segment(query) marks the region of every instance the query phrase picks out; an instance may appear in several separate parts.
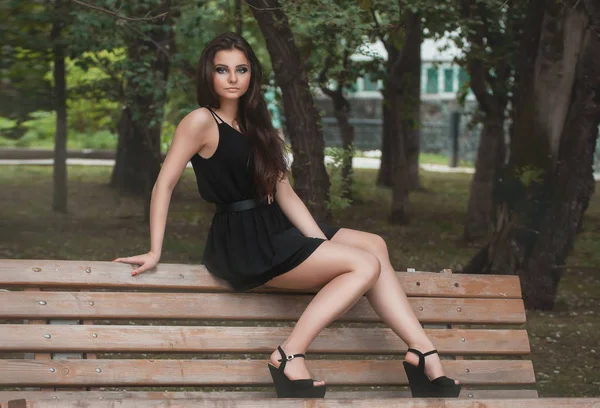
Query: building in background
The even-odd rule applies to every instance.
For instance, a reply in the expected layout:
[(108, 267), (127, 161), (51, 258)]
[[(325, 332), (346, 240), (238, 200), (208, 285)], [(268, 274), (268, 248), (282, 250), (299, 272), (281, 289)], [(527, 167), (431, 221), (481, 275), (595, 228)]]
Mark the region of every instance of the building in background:
[[(423, 101), (455, 101), (459, 90), (468, 86), (468, 74), (464, 69), (454, 62), (455, 57), (460, 56), (460, 50), (456, 48), (452, 41), (445, 39), (437, 41), (427, 39), (422, 42), (421, 53), (422, 64), (421, 73), (421, 96)], [(358, 79), (354, 87), (355, 91), (349, 94), (350, 98), (382, 99), (380, 91), (383, 85), (381, 80), (375, 81), (367, 76)], [(363, 48), (350, 58), (354, 61), (371, 60), (373, 55), (383, 59), (387, 59), (387, 53), (382, 43), (378, 41)], [(476, 101), (472, 93), (468, 90), (467, 101)]]
[[(421, 149), (425, 152), (447, 155), (450, 149), (449, 122), (450, 112), (460, 109), (456, 99), (460, 90), (466, 91), (465, 110), (471, 110), (476, 104), (475, 97), (468, 88), (468, 76), (465, 70), (453, 61), (461, 53), (449, 39), (435, 40), (427, 39), (422, 43), (421, 52), (422, 65), (421, 72)], [(376, 150), (381, 148), (382, 118), (382, 93), (383, 81), (366, 76), (357, 79), (347, 94), (352, 109), (350, 119), (355, 128), (356, 146), (359, 150)], [(323, 129), (326, 146), (342, 146), (330, 98), (318, 91), (315, 98), (323, 123)], [(461, 136), (459, 143), (464, 153), (460, 159), (472, 160), (477, 147), (478, 139), (478, 130), (465, 127), (466, 120), (463, 120)], [(350, 58), (354, 61), (363, 61), (375, 58), (387, 59), (387, 53), (381, 41), (363, 47)]]

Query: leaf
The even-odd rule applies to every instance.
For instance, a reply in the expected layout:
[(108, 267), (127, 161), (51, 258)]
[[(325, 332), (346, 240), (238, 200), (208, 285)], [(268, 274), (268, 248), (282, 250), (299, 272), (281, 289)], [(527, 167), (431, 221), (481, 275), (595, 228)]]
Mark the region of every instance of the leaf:
[(530, 165), (529, 165), (522, 168), (518, 173), (518, 177), (521, 182), (526, 188), (531, 186), (532, 183), (542, 184), (544, 173), (544, 169)]

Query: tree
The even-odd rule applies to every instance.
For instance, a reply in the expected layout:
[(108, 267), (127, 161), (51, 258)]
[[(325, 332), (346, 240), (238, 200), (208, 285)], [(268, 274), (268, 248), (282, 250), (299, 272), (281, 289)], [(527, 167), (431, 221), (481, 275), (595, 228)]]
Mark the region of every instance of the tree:
[(118, 125), (119, 141), (116, 156), (116, 161), (111, 178), (111, 186), (136, 194), (142, 194), (146, 200), (144, 219), (148, 220), (151, 191), (160, 171), (161, 155), (161, 128), (167, 93), (167, 83), (170, 65), (170, 53), (174, 46), (173, 24), (174, 19), (171, 13), (172, 1), (146, 0), (142, 2), (129, 3), (126, 12), (130, 15), (147, 15), (151, 13), (164, 14), (163, 18), (140, 22), (134, 26), (130, 25), (123, 32), (127, 53), (126, 68), (123, 74), (124, 80), (124, 98), (121, 117)]
[(365, 37), (371, 27), (370, 17), (367, 11), (355, 3), (334, 0), (320, 3), (318, 8), (309, 2), (290, 2), (286, 10), (303, 58), (310, 84), (316, 84), (322, 93), (331, 99), (342, 143), (341, 162), (341, 198), (347, 203), (352, 201), (352, 187), (353, 179), (352, 161), (354, 154), (354, 128), (349, 119), (351, 105), (346, 96), (359, 76), (369, 74), (374, 64), (358, 61), (354, 61), (351, 57), (365, 41)]
[(392, 206), (389, 219), (392, 224), (407, 224), (410, 218), (409, 199), (408, 194), (418, 179), (418, 157), (420, 141), (420, 83), (422, 28), (420, 15), (411, 11), (407, 11), (405, 19), (405, 35), (402, 48), (391, 67), (390, 88), (388, 92), (389, 104), (389, 111), (392, 116), (390, 124), (392, 134), (396, 134), (391, 152), (394, 156), (392, 170), (394, 177), (392, 189)]
[[(25, 120), (30, 112), (42, 107), (55, 110), (57, 114), (55, 140), (53, 176), (53, 194), (52, 207), (55, 212), (67, 213), (67, 179), (66, 156), (67, 124), (66, 98), (65, 60), (68, 51), (67, 42), (69, 24), (72, 19), (64, 0), (56, 0), (52, 2), (33, 1), (27, 4), (16, 4), (8, 9), (9, 13), (7, 19), (10, 25), (18, 30), (1, 30), (7, 45), (3, 49), (3, 57), (7, 55), (8, 71), (6, 86), (8, 92), (24, 103), (16, 103), (11, 96), (11, 104), (3, 105), (2, 112), (20, 121)], [(48, 84), (42, 79), (25, 80), (31, 72), (42, 78), (49, 66), (52, 66), (53, 84)], [(24, 61), (32, 62), (24, 71), (16, 72), (24, 67), (20, 65)]]
[(509, 162), (504, 168), (498, 188), (498, 204), (495, 211), (494, 234), (488, 245), (476, 255), (464, 270), (469, 273), (499, 273), (520, 275), (525, 306), (532, 309), (552, 309), (557, 289), (577, 230), (594, 189), (592, 170), (593, 155), (600, 120), (600, 5), (591, 0), (557, 2), (553, 0), (532, 0), (527, 7), (526, 18), (518, 55), (516, 83), (513, 104)]
[[(397, 29), (386, 36), (379, 36), (389, 54), (386, 64), (386, 74), (383, 91), (383, 121), (382, 156), (378, 180), (378, 184), (392, 187), (392, 205), (389, 221), (394, 224), (407, 224), (410, 218), (409, 201), (409, 191), (418, 185), (418, 158), (420, 142), (420, 94), (421, 46), (423, 34), (422, 16), (415, 11), (413, 7), (406, 7), (403, 1), (399, 0), (397, 4), (397, 22), (404, 30)], [(374, 23), (379, 29), (381, 25), (378, 19), (376, 10), (371, 8)]]
[(341, 72), (335, 78), (336, 85), (334, 90), (330, 89), (327, 85), (328, 72), (332, 64), (333, 55), (335, 55), (333, 49), (326, 58), (325, 64), (319, 76), (319, 80), (320, 88), (324, 94), (331, 98), (334, 108), (334, 114), (337, 121), (342, 142), (342, 148), (344, 152), (342, 161), (341, 176), (342, 188), (341, 186), (342, 198), (352, 202), (353, 196), (352, 192), (353, 174), (352, 160), (353, 158), (353, 145), (355, 138), (354, 126), (349, 122), (349, 115), (351, 108), (350, 104), (344, 94), (344, 90), (348, 84), (348, 78), (350, 75), (350, 53), (348, 49), (343, 49), (342, 66)]
[(329, 198), (330, 181), (324, 165), (324, 142), (322, 132), (319, 126), (319, 117), (309, 86), (305, 69), (300, 57), (300, 52), (296, 45), (287, 17), (277, 0), (246, 0), (263, 34), (269, 52), (276, 81), (282, 92), (284, 110), (286, 119), (285, 123), (290, 139), (294, 156), (292, 171), (294, 182), (294, 189), (303, 200), (316, 219), (326, 220), (331, 216), (325, 205)]
[[(29, 113), (38, 110), (53, 110), (52, 91), (52, 83), (44, 75), (51, 70), (52, 60), (51, 50), (52, 46), (50, 33), (52, 25), (51, 3), (49, 8), (43, 1), (31, 1), (29, 2), (0, 2), (0, 11), (3, 16), (3, 22), (0, 26), (0, 35), (3, 40), (3, 46), (0, 50), (2, 58), (2, 86), (0, 90), (0, 115), (13, 119), (19, 124), (27, 119)], [(8, 136), (16, 139), (22, 135), (23, 131), (18, 125)]]
[(482, 123), (482, 127), (475, 166), (475, 172), (471, 184), (464, 234), (466, 240), (472, 240), (486, 236), (490, 228), (493, 210), (493, 195), (497, 179), (505, 160), (505, 131), (506, 111), (514, 80), (516, 45), (522, 35), (523, 13), (524, 3), (489, 0), (485, 2), (473, 0), (460, 0), (457, 5), (458, 15), (457, 31), (461, 33), (455, 39), (456, 43), (464, 52), (464, 57), (460, 59), (461, 65), (466, 66), (470, 79), (470, 86), (478, 102), (478, 118)]

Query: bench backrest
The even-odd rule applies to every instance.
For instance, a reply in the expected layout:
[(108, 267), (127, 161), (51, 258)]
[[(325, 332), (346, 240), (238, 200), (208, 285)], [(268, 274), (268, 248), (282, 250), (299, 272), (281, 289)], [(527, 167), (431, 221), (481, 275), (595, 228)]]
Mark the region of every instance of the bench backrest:
[[(272, 385), (266, 365), (267, 357), (285, 338), (315, 292), (262, 289), (240, 294), (231, 292), (200, 265), (160, 264), (155, 271), (132, 278), (129, 265), (107, 262), (32, 260), (0, 260), (0, 309), (0, 389), (0, 402), (24, 395), (21, 390), (97, 390), (101, 387), (116, 387), (126, 390), (141, 386), (181, 392), (194, 386), (194, 391), (233, 391), (232, 396), (255, 390), (271, 395)], [(400, 272), (399, 276), (414, 309), (443, 358), (447, 374), (462, 381), (469, 398), (537, 397), (532, 362), (524, 358), (531, 352), (527, 333), (523, 328), (525, 314), (518, 277), (419, 272)], [(315, 378), (327, 380), (333, 395), (378, 391), (377, 396), (408, 396), (401, 361), (407, 347), (390, 329), (385, 328), (364, 297), (347, 313), (318, 336), (308, 352), (308, 365)]]

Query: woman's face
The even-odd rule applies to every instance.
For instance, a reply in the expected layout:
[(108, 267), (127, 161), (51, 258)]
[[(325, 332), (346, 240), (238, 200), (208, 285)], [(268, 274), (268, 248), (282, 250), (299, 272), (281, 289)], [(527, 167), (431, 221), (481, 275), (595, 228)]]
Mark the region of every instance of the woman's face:
[(247, 91), (249, 86), (251, 77), (250, 64), (244, 53), (236, 48), (229, 50), (222, 50), (217, 52), (214, 59), (214, 64), (213, 83), (215, 91), (221, 100), (226, 99), (238, 99)]

